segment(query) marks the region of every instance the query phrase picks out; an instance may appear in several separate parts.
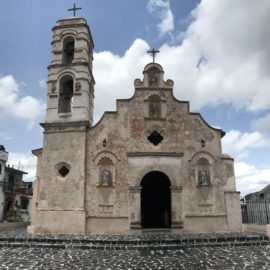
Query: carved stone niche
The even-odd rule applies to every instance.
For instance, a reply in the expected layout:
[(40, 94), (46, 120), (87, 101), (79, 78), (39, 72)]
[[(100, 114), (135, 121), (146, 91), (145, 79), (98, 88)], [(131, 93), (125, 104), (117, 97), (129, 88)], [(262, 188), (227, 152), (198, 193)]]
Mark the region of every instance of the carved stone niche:
[(75, 89), (78, 93), (81, 89), (81, 83), (77, 81), (75, 84)]
[(99, 174), (99, 186), (102, 187), (112, 187), (114, 182), (113, 176), (114, 178), (114, 165), (111, 159), (107, 157), (103, 157), (99, 160), (98, 164)]
[(99, 214), (103, 216), (112, 216), (113, 214), (113, 209), (114, 211), (113, 207), (114, 209), (113, 205), (104, 205), (100, 204), (99, 207)]
[(204, 157), (202, 157), (196, 162), (196, 166), (197, 180), (198, 186), (209, 186), (211, 182), (210, 169), (210, 164), (208, 160)]
[(150, 70), (149, 68), (148, 75), (148, 85), (151, 87), (158, 87), (160, 83), (160, 72), (158, 68), (154, 67), (153, 66)]
[(199, 212), (202, 213), (209, 213), (213, 212), (213, 204), (211, 203), (199, 203), (198, 206)]
[(161, 118), (162, 116), (161, 104), (161, 100), (159, 96), (157, 95), (151, 95), (148, 100), (148, 106), (149, 118)]

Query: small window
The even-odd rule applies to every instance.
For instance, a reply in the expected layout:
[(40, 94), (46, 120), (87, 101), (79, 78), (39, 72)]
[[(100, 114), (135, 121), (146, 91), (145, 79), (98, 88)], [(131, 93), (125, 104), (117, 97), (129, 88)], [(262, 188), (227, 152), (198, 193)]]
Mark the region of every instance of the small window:
[(0, 176), (2, 173), (2, 164), (0, 164)]
[(75, 42), (73, 37), (68, 37), (64, 39), (63, 46), (63, 64), (71, 64), (74, 59), (74, 52)]
[(61, 162), (56, 165), (55, 166), (56, 171), (58, 175), (59, 176), (63, 178), (65, 178), (70, 172), (70, 165), (64, 162)]
[(59, 174), (63, 177), (67, 176), (68, 172), (69, 174), (69, 169), (65, 166), (64, 166), (60, 168), (58, 172), (59, 172)]
[(58, 112), (61, 113), (66, 113), (71, 112), (72, 105), (73, 91), (73, 83), (74, 85), (73, 79), (72, 77), (67, 75), (60, 79), (59, 95), (59, 103)]

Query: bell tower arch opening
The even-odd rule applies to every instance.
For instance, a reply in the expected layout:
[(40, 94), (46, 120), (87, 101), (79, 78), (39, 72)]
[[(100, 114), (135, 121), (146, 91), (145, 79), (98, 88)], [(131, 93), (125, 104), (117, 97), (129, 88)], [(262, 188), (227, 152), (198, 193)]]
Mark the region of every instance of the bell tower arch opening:
[(170, 228), (171, 224), (171, 192), (170, 187), (171, 183), (167, 175), (161, 172), (157, 171), (153, 171), (146, 174), (143, 178), (141, 182), (141, 222), (142, 228)]
[(73, 37), (71, 36), (67, 36), (69, 37), (64, 38), (63, 43), (63, 64), (71, 64), (74, 59), (75, 41)]
[(73, 79), (70, 75), (66, 75), (61, 78), (59, 86), (60, 89), (59, 94), (59, 99), (58, 112), (61, 113), (66, 113), (71, 112), (72, 103), (73, 91), (73, 87), (74, 83)]

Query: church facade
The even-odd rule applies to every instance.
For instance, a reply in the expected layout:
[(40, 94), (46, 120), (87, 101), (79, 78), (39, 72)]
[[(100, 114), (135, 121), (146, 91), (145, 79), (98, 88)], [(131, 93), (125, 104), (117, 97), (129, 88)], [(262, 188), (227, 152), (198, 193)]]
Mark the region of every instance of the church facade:
[(97, 124), (92, 125), (95, 83), (92, 71), (93, 49), (94, 45), (89, 27), (84, 19), (77, 16), (59, 21), (53, 29), (52, 52), (52, 59), (48, 69), (48, 82), (47, 107), (45, 121), (41, 124), (44, 129), (43, 147), (32, 151), (38, 157), (37, 168), (37, 179), (34, 186), (34, 198), (32, 222), (27, 231), (34, 233), (115, 233), (152, 228), (170, 228), (177, 231), (198, 232), (241, 231), (240, 193), (236, 191), (233, 159), (227, 155), (222, 154), (221, 139), (225, 134), (222, 130), (209, 126), (199, 113), (189, 112), (189, 102), (177, 100), (173, 95), (173, 80), (164, 80), (164, 71), (161, 65), (153, 62), (146, 65), (143, 71), (143, 78), (134, 80), (135, 94), (129, 99), (117, 100), (117, 111), (105, 113)]

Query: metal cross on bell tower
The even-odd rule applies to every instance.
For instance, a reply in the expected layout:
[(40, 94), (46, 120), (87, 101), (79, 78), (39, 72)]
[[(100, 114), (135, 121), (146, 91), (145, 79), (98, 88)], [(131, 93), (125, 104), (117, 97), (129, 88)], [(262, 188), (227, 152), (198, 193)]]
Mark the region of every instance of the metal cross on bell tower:
[(69, 11), (73, 11), (73, 16), (75, 17), (76, 16), (76, 12), (77, 10), (81, 10), (83, 8), (79, 7), (76, 7), (76, 5), (74, 2), (73, 7), (73, 8), (67, 10)]
[(147, 53), (153, 54), (152, 55), (153, 59), (153, 63), (155, 63), (155, 58), (156, 54), (160, 52), (160, 51), (153, 48), (152, 49), (147, 51)]

